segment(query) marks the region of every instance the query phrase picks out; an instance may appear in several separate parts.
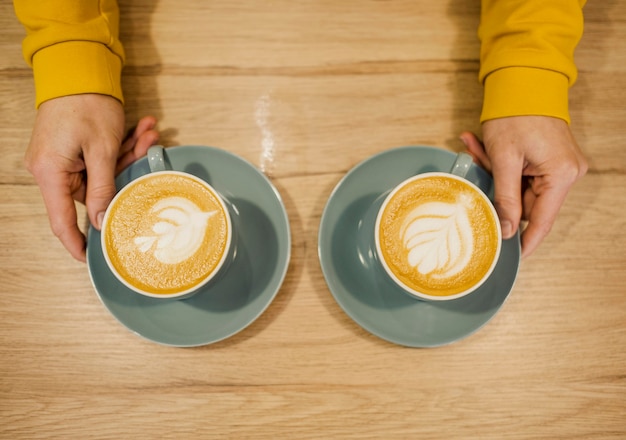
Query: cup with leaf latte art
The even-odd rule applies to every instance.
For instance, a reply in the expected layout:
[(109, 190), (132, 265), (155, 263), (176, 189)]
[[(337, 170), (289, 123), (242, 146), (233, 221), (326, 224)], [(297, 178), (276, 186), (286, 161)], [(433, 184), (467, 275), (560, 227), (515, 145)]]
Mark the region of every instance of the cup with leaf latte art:
[[(498, 260), (502, 240), (499, 220), (492, 204), (488, 198), (478, 187), (459, 175), (459, 167), (454, 166), (453, 172), (458, 174), (436, 172), (419, 174), (402, 182), (387, 196), (378, 213), (375, 226), (375, 243), (379, 261), (391, 279), (408, 293), (420, 299), (431, 300), (447, 300), (459, 298), (474, 291), (483, 284), (492, 272)], [(463, 156), (464, 161), (472, 160)]]
[(105, 260), (116, 277), (129, 288), (143, 295), (158, 298), (183, 298), (195, 293), (218, 274), (229, 257), (233, 232), (230, 216), (227, 207), (221, 197), (208, 183), (193, 175), (180, 171), (158, 170), (135, 179), (118, 192), (107, 210), (103, 221), (101, 239)]

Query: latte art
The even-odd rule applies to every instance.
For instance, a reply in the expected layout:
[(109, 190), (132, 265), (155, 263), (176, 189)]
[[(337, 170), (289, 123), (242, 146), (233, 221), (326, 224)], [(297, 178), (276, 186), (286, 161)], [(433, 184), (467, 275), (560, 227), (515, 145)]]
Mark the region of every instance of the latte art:
[(153, 235), (136, 237), (134, 241), (141, 252), (152, 251), (155, 258), (165, 264), (174, 264), (179, 263), (193, 256), (202, 243), (209, 218), (217, 213), (215, 211), (203, 212), (192, 202), (181, 197), (171, 197), (159, 201), (151, 208), (151, 213), (157, 213), (158, 218), (165, 221), (156, 222), (152, 228)]
[(227, 256), (231, 240), (231, 224), (227, 208), (214, 190), (203, 181), (191, 175), (173, 171), (149, 173), (131, 182), (118, 193), (108, 209), (103, 223), (102, 242), (107, 261), (120, 280), (136, 291), (151, 296), (168, 296), (182, 294), (195, 289), (209, 280), (219, 271)]
[(378, 256), (389, 275), (409, 291), (432, 297), (454, 297), (472, 289), (486, 278), (495, 264), (500, 247), (499, 224), (493, 207), (486, 197), (463, 179), (446, 173), (429, 173), (408, 180), (395, 189), (386, 199), (378, 214), (375, 233)]
[(461, 200), (468, 198), (461, 196), (460, 201), (454, 204), (438, 202), (430, 202), (417, 207), (406, 218), (401, 228), (401, 236), (407, 251), (408, 264), (416, 269), (419, 273), (427, 275), (431, 274), (437, 278), (446, 278), (457, 274), (465, 268), (470, 260), (474, 246), (472, 230), (466, 206)]

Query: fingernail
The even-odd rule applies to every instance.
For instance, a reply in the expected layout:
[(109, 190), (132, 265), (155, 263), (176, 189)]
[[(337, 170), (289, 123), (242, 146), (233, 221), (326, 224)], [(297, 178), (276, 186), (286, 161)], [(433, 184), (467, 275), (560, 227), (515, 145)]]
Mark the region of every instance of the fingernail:
[(104, 212), (99, 212), (96, 219), (97, 223), (96, 227), (99, 231), (101, 229), (104, 216)]
[(459, 138), (462, 143), (466, 146), (467, 146), (467, 143), (464, 137), (462, 136), (459, 137)]
[(511, 222), (507, 220), (505, 220), (501, 222), (501, 226), (502, 234), (503, 238), (506, 239), (511, 238), (514, 232), (513, 230), (513, 226)]

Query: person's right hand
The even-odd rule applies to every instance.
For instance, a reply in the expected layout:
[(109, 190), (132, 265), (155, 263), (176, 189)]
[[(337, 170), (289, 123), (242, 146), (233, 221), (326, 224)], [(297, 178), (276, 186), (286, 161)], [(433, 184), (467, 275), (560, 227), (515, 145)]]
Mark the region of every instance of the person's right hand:
[(84, 94), (57, 98), (42, 103), (38, 111), (30, 143), (25, 155), (25, 166), (35, 178), (43, 197), (52, 230), (73, 257), (85, 262), (85, 237), (78, 225), (74, 200), (85, 204), (91, 224), (99, 230), (105, 210), (116, 192), (114, 179), (116, 174), (137, 159), (145, 155), (148, 148), (158, 141), (158, 132), (154, 130), (156, 119), (149, 116), (141, 119), (131, 136), (124, 140), (124, 113), (122, 104), (110, 96), (94, 94)]

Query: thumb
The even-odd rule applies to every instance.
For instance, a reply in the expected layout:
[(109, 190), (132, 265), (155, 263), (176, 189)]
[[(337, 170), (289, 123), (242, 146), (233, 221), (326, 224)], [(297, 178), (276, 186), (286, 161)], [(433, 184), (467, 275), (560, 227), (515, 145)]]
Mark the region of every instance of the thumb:
[(99, 150), (98, 156), (85, 156), (85, 160), (87, 173), (87, 181), (86, 198), (85, 202), (90, 222), (95, 228), (100, 230), (105, 211), (111, 201), (116, 194), (115, 177), (116, 155), (101, 155), (103, 150)]
[(521, 189), (522, 185), (521, 178), (523, 170), (523, 158), (510, 160), (508, 157), (506, 160), (499, 160), (495, 157), (491, 158), (493, 167), (492, 171), (495, 189), (494, 196), (495, 207), (499, 217), (501, 225), (503, 238), (506, 239), (511, 238), (516, 232), (519, 226), (522, 212), (522, 198)]

